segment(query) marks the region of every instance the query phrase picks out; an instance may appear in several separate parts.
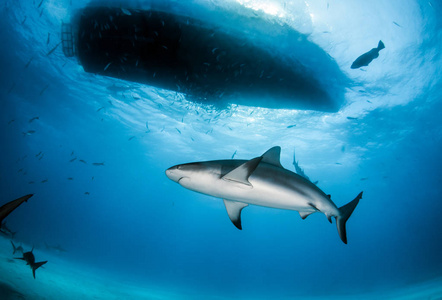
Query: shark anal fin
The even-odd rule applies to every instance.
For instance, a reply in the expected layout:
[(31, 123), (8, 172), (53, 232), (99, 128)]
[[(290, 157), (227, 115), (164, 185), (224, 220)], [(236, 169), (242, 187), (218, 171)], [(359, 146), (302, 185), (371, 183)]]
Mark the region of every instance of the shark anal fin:
[(249, 204), (245, 203), (234, 201), (224, 199), (224, 203), (229, 217), (232, 222), (238, 229), (242, 230), (241, 221), (241, 210)]
[(252, 187), (251, 183), (248, 180), (249, 177), (257, 167), (260, 162), (261, 162), (262, 158), (263, 157), (257, 157), (244, 163), (239, 166), (223, 176), (221, 179), (228, 181), (236, 182), (249, 187)]
[(266, 151), (262, 156), (262, 162), (264, 162), (278, 167), (283, 168), (280, 162), (280, 158), (281, 148), (282, 147), (276, 146)]
[(303, 220), (305, 219), (310, 215), (314, 213), (315, 212), (303, 212), (299, 211), (299, 213), (301, 217)]

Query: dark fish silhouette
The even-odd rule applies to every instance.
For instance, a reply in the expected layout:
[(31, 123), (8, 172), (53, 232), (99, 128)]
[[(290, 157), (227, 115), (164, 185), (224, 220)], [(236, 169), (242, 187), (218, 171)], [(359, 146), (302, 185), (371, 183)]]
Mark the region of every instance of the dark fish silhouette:
[(374, 48), (358, 57), (352, 64), (351, 67), (352, 69), (356, 69), (364, 66), (368, 66), (371, 62), (371, 61), (379, 56), (379, 51), (385, 48), (385, 46), (382, 41), (379, 41), (378, 46), (377, 48)]
[(29, 195), (24, 196), (12, 201), (7, 203), (0, 207), (0, 223), (2, 223), (5, 218), (14, 210), (20, 205), (24, 202), (27, 202), (28, 199), (33, 196), (33, 194), (29, 194)]
[(35, 271), (41, 266), (47, 263), (47, 261), (37, 262), (36, 264), (35, 259), (35, 257), (33, 253), (33, 247), (32, 250), (28, 252), (23, 253), (23, 257), (14, 259), (20, 259), (25, 260), (28, 266), (29, 264), (33, 272), (33, 276), (35, 280)]

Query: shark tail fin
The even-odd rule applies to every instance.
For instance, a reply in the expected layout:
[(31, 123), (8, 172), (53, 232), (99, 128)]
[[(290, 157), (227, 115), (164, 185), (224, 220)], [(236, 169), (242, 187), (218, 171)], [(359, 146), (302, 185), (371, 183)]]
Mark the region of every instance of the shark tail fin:
[(339, 235), (342, 241), (346, 244), (347, 244), (346, 228), (346, 223), (349, 218), (351, 215), (362, 197), (362, 193), (361, 191), (356, 198), (347, 204), (339, 208), (339, 216), (336, 217), (337, 227)]
[(377, 46), (378, 51), (379, 51), (385, 48), (385, 47), (384, 43), (380, 40), (378, 44), (378, 48)]
[(41, 261), (43, 262), (38, 262), (31, 265), (32, 270), (33, 272), (33, 276), (35, 280), (35, 272), (38, 268), (47, 263), (47, 261)]

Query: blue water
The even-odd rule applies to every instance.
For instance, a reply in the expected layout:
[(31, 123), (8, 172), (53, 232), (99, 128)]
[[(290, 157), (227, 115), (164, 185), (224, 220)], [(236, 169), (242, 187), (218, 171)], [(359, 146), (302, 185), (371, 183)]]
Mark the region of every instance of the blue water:
[[(86, 73), (76, 60), (64, 57), (60, 47), (47, 56), (60, 40), (61, 21), (69, 21), (70, 11), (86, 6), (87, 1), (42, 1), (3, 1), (0, 5), (1, 78), (0, 83), (0, 200), (4, 203), (29, 193), (36, 194), (6, 219), (9, 227), (17, 231), (16, 241), (44, 250), (45, 244), (61, 246), (68, 251), (56, 255), (86, 270), (93, 269), (114, 279), (134, 282), (138, 285), (174, 291), (178, 294), (208, 295), (231, 298), (273, 297), (373, 292), (403, 287), (442, 276), (442, 171), (442, 127), (439, 114), (442, 110), (441, 5), (438, 1), (266, 1), (190, 1), (188, 14), (205, 19), (205, 11), (222, 20), (230, 15), (232, 21), (221, 29), (239, 34), (246, 27), (250, 39), (257, 38), (256, 45), (266, 45), (263, 35), (253, 36), (244, 20), (258, 18), (301, 32), (330, 55), (348, 79), (345, 89), (345, 102), (337, 113), (313, 111), (271, 109), (233, 105), (220, 109), (191, 102), (183, 95), (138, 84)], [(315, 214), (302, 221), (297, 212), (250, 206), (242, 211), (242, 232), (231, 224), (221, 200), (186, 190), (166, 177), (164, 171), (172, 165), (187, 162), (229, 158), (248, 159), (258, 156), (276, 144), (282, 147), (281, 164), (293, 171), (293, 153), (308, 176), (341, 207), (363, 190), (364, 196), (347, 224), (348, 246), (340, 241), (335, 225), (330, 225), (322, 214)], [(295, 55), (319, 76), (329, 76), (309, 53), (298, 53), (276, 33), (272, 33), (273, 46), (286, 55)], [(376, 46), (381, 39), (386, 47), (368, 67), (352, 70), (349, 65), (360, 55)], [(49, 263), (37, 273), (50, 272)], [(109, 90), (113, 85), (124, 88), (120, 91)]]

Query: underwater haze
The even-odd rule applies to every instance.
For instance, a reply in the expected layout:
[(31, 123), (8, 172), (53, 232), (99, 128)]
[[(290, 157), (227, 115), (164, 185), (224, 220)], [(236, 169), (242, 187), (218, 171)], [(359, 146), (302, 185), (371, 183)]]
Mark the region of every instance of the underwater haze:
[[(0, 299), (386, 299), (442, 299), (442, 158), (442, 56), (442, 4), (438, 1), (320, 1), (240, 0), (136, 1), (123, 3), (146, 8), (163, 4), (163, 9), (211, 22), (218, 30), (248, 41), (281, 59), (282, 63), (297, 62), (308, 70), (310, 78), (335, 99), (336, 110), (332, 112), (319, 109), (300, 110), (259, 106), (260, 98), (243, 105), (231, 102), (221, 107), (214, 103), (201, 103), (184, 94), (139, 83), (87, 73), (77, 59), (64, 57), (61, 42), (61, 22), (70, 22), (71, 15), (89, 5), (89, 1), (51, 0), (5, 0), (0, 5), (1, 50), (0, 61), (0, 205), (28, 194), (35, 194), (5, 219), (7, 227), (17, 234), (0, 236)], [(174, 165), (191, 162), (234, 158), (248, 160), (261, 155), (273, 146), (281, 146), (281, 166), (294, 172), (296, 161), (309, 178), (341, 208), (363, 191), (363, 197), (347, 223), (348, 245), (343, 244), (334, 225), (320, 212), (302, 220), (297, 212), (250, 205), (242, 211), (242, 231), (231, 224), (223, 200), (188, 190), (166, 177), (165, 170)], [(29, 251), (33, 248), (36, 261), (49, 261), (36, 271), (36, 279), (24, 261), (14, 259), (11, 241)], [(352, 63), (361, 55), (376, 47), (381, 39), (386, 46), (368, 66), (351, 70)], [(290, 40), (290, 31), (303, 38)], [(256, 27), (257, 20), (270, 26)]]

